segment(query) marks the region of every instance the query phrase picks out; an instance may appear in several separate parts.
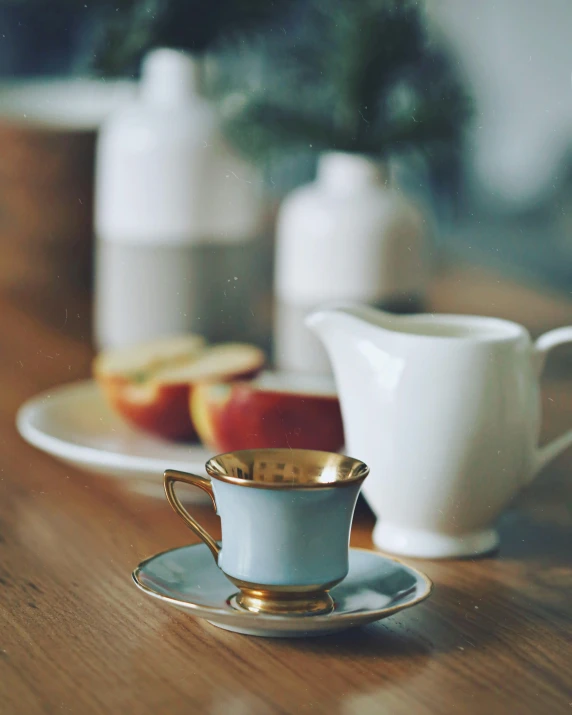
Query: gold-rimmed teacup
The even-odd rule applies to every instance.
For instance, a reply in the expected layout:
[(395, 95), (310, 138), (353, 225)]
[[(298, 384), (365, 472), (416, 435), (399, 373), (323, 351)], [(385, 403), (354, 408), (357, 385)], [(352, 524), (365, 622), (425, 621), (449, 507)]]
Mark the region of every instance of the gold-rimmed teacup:
[[(239, 589), (235, 601), (237, 606), (251, 611), (277, 614), (314, 615), (331, 611), (334, 605), (328, 591), (347, 576), (350, 528), (360, 487), (370, 470), (363, 462), (339, 454), (310, 450), (259, 449), (232, 452), (214, 457), (206, 463), (206, 472), (212, 479), (168, 469), (164, 477), (165, 492), (171, 506), (210, 549), (218, 566)], [(222, 546), (189, 514), (174, 492), (177, 481), (195, 486), (208, 493), (221, 520)]]

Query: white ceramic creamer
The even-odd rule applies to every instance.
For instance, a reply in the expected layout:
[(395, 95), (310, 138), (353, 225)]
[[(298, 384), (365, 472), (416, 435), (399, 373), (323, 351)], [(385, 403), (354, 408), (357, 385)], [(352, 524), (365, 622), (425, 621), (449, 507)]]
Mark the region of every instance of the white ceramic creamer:
[(572, 443), (572, 430), (544, 447), (538, 448), (540, 420), (539, 380), (548, 350), (572, 339), (572, 326), (551, 331), (533, 343), (527, 330), (518, 324), (493, 318), (449, 315), (395, 316), (367, 307), (342, 307), (313, 312), (306, 323), (320, 336), (330, 356), (340, 397), (348, 452), (369, 464), (371, 473), (362, 491), (378, 519), (374, 533), (375, 545), (387, 551), (412, 556), (434, 558), (472, 555), (492, 550), (499, 542), (493, 523), (514, 496), (548, 462)]

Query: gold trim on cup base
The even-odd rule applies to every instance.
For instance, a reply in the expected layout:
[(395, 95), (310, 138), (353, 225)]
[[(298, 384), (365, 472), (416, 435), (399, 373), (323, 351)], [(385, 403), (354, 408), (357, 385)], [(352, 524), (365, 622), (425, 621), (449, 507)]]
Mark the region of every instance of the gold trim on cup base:
[(279, 615), (284, 616), (309, 616), (325, 614), (332, 612), (334, 608), (334, 602), (328, 591), (339, 581), (319, 586), (314, 585), (302, 587), (298, 586), (265, 586), (248, 583), (226, 576), (239, 588), (239, 592), (231, 599), (232, 604), (239, 608), (255, 613)]
[(237, 607), (255, 613), (279, 615), (308, 616), (331, 613), (334, 608), (334, 601), (327, 591), (320, 591), (312, 593), (297, 593), (280, 594), (259, 590), (244, 589), (239, 592), (233, 600)]

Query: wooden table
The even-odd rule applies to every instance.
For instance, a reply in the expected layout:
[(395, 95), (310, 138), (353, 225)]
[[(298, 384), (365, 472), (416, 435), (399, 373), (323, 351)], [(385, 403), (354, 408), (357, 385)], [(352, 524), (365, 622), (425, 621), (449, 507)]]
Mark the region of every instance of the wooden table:
[[(23, 443), (14, 431), (14, 414), (19, 404), (39, 390), (88, 375), (90, 356), (86, 302), (59, 294), (55, 283), (47, 293), (36, 297), (11, 289), (0, 295), (0, 709), (1, 715), (34, 715), (38, 713), (119, 714), (208, 713), (224, 715), (251, 715), (270, 713), (414, 714), (571, 713), (572, 701), (572, 451), (562, 456), (522, 495), (501, 522), (502, 548), (496, 557), (474, 560), (417, 563), (436, 583), (432, 598), (415, 608), (364, 629), (306, 641), (256, 639), (224, 632), (143, 596), (131, 583), (130, 572), (141, 559), (155, 552), (189, 542), (191, 534), (163, 501), (124, 492), (113, 481), (79, 472), (58, 463)], [(437, 281), (431, 301), (435, 310), (486, 313), (523, 321), (533, 333), (572, 321), (572, 303), (535, 293), (474, 269), (450, 269)], [(553, 357), (544, 385), (545, 431), (547, 438), (572, 423), (572, 367), (565, 351)], [(370, 547), (373, 519), (363, 504), (356, 516), (352, 544)], [(209, 529), (218, 530), (217, 520), (206, 507), (199, 515)]]

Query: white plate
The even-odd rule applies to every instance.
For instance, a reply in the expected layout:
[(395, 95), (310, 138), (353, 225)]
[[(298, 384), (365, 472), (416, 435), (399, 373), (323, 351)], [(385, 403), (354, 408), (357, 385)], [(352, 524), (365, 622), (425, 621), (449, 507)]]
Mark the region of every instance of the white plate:
[[(90, 380), (55, 388), (39, 394), (24, 404), (18, 412), (16, 422), (19, 433), (30, 444), (68, 464), (93, 472), (126, 480), (130, 488), (155, 496), (163, 497), (162, 476), (166, 468), (205, 474), (204, 464), (214, 454), (199, 444), (178, 444), (159, 439), (131, 428), (112, 412), (104, 400), (95, 382)], [(188, 499), (197, 502), (208, 502), (208, 497), (197, 489), (188, 491)]]
[(128, 80), (106, 81), (94, 79), (75, 78), (63, 79), (44, 78), (39, 80), (9, 80), (0, 82), (0, 116), (22, 124), (32, 125), (45, 129), (57, 129), (68, 131), (96, 130), (110, 113), (115, 111), (135, 97), (137, 93), (137, 86), (135, 82)]

